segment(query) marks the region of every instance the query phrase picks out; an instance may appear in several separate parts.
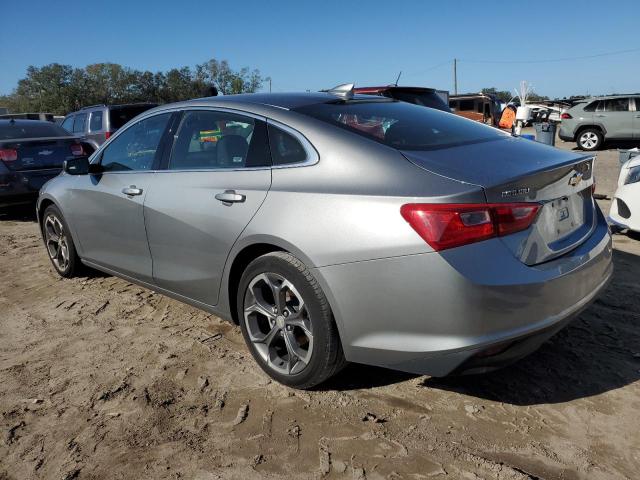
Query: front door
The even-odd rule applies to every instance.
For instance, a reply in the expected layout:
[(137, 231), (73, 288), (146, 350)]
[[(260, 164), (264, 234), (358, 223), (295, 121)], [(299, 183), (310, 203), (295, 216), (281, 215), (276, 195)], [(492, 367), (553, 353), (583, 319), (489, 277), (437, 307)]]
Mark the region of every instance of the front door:
[(234, 243), (264, 201), (271, 184), (271, 174), (266, 125), (262, 120), (229, 112), (205, 109), (185, 112), (178, 130), (166, 170), (157, 173), (145, 201), (145, 215), (148, 239), (153, 262), (153, 277), (157, 285), (180, 295), (210, 305), (217, 304), (222, 275), (227, 257)]
[(116, 137), (99, 155), (98, 160), (102, 168), (102, 173), (78, 177), (78, 182), (72, 193), (71, 217), (84, 259), (145, 281), (152, 281), (152, 267), (144, 221), (143, 205), (149, 191), (160, 154), (160, 141), (168, 125), (171, 114), (167, 113), (146, 118), (128, 128)]

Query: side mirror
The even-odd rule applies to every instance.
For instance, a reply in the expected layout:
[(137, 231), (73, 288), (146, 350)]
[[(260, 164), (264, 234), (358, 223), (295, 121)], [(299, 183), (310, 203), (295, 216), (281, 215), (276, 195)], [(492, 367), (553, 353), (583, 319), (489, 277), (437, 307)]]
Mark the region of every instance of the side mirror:
[(63, 166), (63, 171), (68, 174), (73, 175), (85, 175), (89, 173), (89, 165), (88, 157), (82, 156), (68, 159), (64, 161)]
[(63, 169), (65, 173), (72, 175), (76, 175), (97, 174), (102, 172), (102, 167), (98, 164), (89, 164), (88, 157), (82, 156), (79, 157), (71, 158), (64, 161), (63, 165)]

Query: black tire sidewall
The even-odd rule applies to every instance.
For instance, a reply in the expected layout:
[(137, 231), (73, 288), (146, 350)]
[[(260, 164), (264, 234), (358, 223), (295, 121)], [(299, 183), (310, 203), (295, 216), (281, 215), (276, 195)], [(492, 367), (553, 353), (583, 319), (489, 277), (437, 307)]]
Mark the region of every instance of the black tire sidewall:
[[(329, 355), (329, 344), (332, 340), (329, 336), (333, 334), (331, 311), (327, 308), (328, 304), (323, 308), (323, 303), (317, 292), (302, 273), (293, 265), (285, 260), (276, 256), (266, 255), (253, 261), (245, 270), (240, 281), (237, 299), (238, 317), (243, 336), (248, 347), (256, 361), (265, 372), (279, 382), (289, 386), (304, 388), (309, 384), (316, 384), (313, 378), (323, 371)], [(249, 337), (245, 323), (244, 314), (244, 299), (247, 288), (252, 279), (264, 272), (271, 272), (281, 275), (293, 284), (303, 298), (311, 320), (311, 327), (313, 338), (313, 351), (310, 363), (300, 372), (294, 375), (284, 375), (270, 368), (259, 355)]]
[[(53, 267), (60, 276), (67, 277), (72, 277), (77, 267), (77, 261), (78, 259), (74, 243), (68, 226), (63, 216), (58, 208), (54, 205), (50, 205), (43, 212), (41, 227), (47, 255)], [(56, 216), (63, 226), (69, 252), (69, 262), (65, 270), (59, 270), (49, 255), (48, 248), (46, 244), (45, 221), (50, 214)]]

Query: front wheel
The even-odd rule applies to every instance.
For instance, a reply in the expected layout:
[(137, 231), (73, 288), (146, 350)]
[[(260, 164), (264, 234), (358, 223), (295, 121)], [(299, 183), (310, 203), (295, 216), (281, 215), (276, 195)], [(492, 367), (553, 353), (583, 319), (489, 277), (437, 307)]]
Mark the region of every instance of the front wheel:
[(279, 382), (296, 388), (305, 389), (318, 385), (339, 371), (344, 366), (345, 361), (337, 329), (327, 300), (318, 283), (304, 264), (291, 254), (284, 252), (274, 252), (259, 257), (249, 264), (241, 278), (237, 301), (241, 329), (248, 347), (256, 361), (267, 374)]
[(44, 240), (48, 255), (57, 273), (63, 277), (69, 278), (75, 276), (80, 267), (80, 260), (76, 252), (74, 243), (67, 225), (60, 211), (56, 206), (50, 205), (44, 211), (42, 223), (42, 228)]
[(600, 148), (603, 142), (603, 136), (601, 132), (597, 129), (591, 128), (583, 130), (579, 133), (578, 138), (577, 144), (580, 149), (587, 151), (592, 151), (596, 150)]

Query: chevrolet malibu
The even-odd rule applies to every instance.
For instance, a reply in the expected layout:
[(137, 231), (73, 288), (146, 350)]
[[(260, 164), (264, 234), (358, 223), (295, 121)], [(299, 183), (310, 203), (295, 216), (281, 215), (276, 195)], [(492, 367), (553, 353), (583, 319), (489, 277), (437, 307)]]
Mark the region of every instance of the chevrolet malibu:
[(133, 119), (90, 157), (68, 159), (61, 175), (48, 182), (40, 192), (37, 210), (46, 249), (56, 271), (65, 278), (76, 275), (84, 265), (116, 275), (238, 323), (249, 349), (262, 369), (279, 382), (298, 388), (311, 388), (332, 376), (350, 361), (434, 376), (489, 371), (530, 354), (587, 306), (606, 285), (612, 273), (611, 241), (607, 223), (593, 199), (593, 158), (514, 137), (455, 115), (386, 98), (356, 95), (348, 87), (321, 93), (237, 95), (202, 99), (157, 107)]

